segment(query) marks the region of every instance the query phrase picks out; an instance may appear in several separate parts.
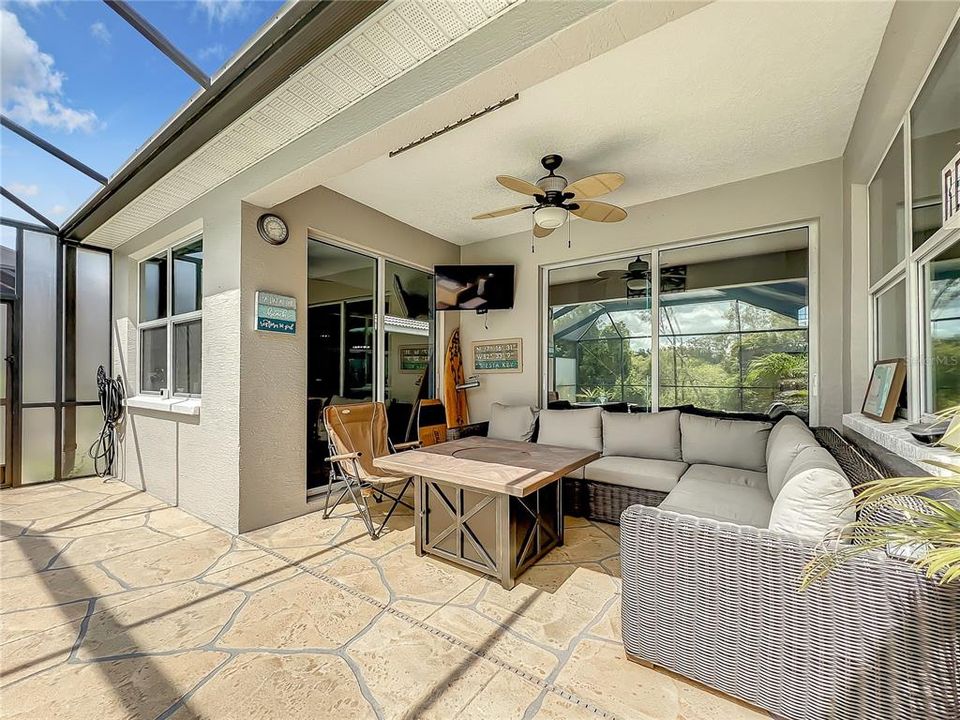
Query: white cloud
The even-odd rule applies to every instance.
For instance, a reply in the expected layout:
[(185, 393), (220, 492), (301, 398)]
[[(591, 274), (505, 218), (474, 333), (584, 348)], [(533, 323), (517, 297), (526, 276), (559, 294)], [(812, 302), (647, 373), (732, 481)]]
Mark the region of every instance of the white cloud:
[(217, 44), (205, 47), (200, 49), (197, 54), (200, 60), (217, 59), (224, 57), (226, 53), (225, 47), (222, 44), (218, 43)]
[(249, 10), (246, 0), (199, 0), (198, 5), (201, 10), (206, 16), (209, 23), (225, 24), (242, 18), (246, 16)]
[(90, 32), (93, 38), (106, 45), (110, 44), (112, 40), (112, 36), (109, 30), (102, 21), (95, 21), (90, 27)]
[(5, 9), (0, 11), (0, 96), (4, 112), (19, 122), (71, 132), (77, 130), (89, 132), (96, 128), (98, 122), (95, 112), (70, 108), (62, 102), (64, 74), (55, 69), (53, 56), (41, 51), (35, 41), (29, 37), (14, 13)]
[(13, 182), (10, 187), (10, 191), (15, 195), (22, 197), (33, 197), (39, 194), (39, 187), (35, 184), (26, 185), (18, 182)]
[(60, 204), (56, 204), (48, 210), (48, 214), (51, 219), (58, 220), (63, 219), (67, 215), (71, 208)]

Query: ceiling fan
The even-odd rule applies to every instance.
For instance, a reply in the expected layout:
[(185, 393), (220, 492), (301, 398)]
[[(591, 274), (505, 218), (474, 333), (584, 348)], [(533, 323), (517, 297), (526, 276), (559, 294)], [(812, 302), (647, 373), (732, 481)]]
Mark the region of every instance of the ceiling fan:
[(590, 175), (569, 185), (566, 178), (555, 173), (563, 161), (561, 155), (551, 154), (541, 158), (541, 164), (549, 173), (534, 183), (504, 175), (497, 176), (497, 181), (506, 188), (531, 197), (535, 200), (535, 204), (518, 205), (477, 215), (471, 219), (478, 220), (502, 217), (526, 210), (533, 210), (534, 226), (534, 235), (539, 238), (546, 237), (567, 221), (569, 212), (586, 220), (601, 222), (619, 222), (627, 217), (626, 211), (616, 205), (591, 200), (618, 188), (626, 180), (621, 173), (607, 172)]
[[(647, 285), (650, 281), (651, 271), (649, 262), (640, 256), (631, 261), (625, 270), (610, 269), (597, 272), (598, 282), (604, 282), (612, 280), (624, 280), (629, 297), (644, 295), (647, 293)], [(687, 269), (686, 265), (677, 265), (669, 267), (660, 267), (660, 292), (673, 292), (685, 289)]]

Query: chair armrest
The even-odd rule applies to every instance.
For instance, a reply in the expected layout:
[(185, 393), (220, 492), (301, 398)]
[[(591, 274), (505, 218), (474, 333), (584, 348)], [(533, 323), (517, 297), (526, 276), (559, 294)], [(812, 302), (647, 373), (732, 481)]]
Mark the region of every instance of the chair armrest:
[(331, 456), (326, 458), (326, 461), (331, 462), (337, 462), (349, 460), (353, 459), (357, 459), (361, 456), (361, 452), (353, 452), (349, 453), (345, 453)]
[[(798, 589), (803, 567), (817, 551), (817, 544), (794, 536), (642, 506), (630, 506), (621, 517), (622, 620), (624, 646), (629, 655), (669, 669), (787, 717), (955, 718), (946, 708), (957, 708), (956, 660), (960, 654), (956, 639), (960, 630), (960, 587), (940, 586), (916, 572), (910, 564), (874, 551), (854, 557), (804, 592)], [(849, 708), (861, 708), (858, 716)]]
[(394, 444), (394, 451), (399, 452), (411, 449), (417, 448), (421, 445), (421, 441), (408, 441), (410, 442), (398, 443)]

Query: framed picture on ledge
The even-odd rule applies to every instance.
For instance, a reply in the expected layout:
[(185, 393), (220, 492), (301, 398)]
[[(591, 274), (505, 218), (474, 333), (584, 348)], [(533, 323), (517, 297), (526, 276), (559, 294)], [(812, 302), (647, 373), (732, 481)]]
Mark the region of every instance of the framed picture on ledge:
[(875, 361), (861, 411), (863, 415), (884, 422), (891, 422), (895, 416), (897, 405), (904, 383), (906, 372), (905, 360), (901, 358)]

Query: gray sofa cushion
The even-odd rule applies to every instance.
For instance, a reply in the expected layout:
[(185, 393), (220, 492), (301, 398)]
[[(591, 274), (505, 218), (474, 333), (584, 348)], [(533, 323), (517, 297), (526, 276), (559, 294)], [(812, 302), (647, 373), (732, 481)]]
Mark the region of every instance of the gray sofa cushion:
[(758, 488), (703, 479), (683, 477), (659, 507), (670, 511), (761, 528), (767, 528), (773, 504), (766, 487)]
[(605, 456), (587, 465), (584, 469), (584, 477), (588, 480), (660, 492), (671, 492), (688, 466), (684, 462), (619, 456)]
[(602, 412), (603, 452), (604, 456), (623, 456), (673, 461), (682, 461), (679, 411), (671, 410), (654, 413), (622, 413)]
[(766, 472), (766, 447), (771, 425), (765, 422), (712, 418), (683, 413), (681, 417), (681, 439), (683, 460), (689, 464), (701, 463), (733, 467), (762, 472)]
[(539, 415), (540, 427), (537, 443), (541, 444), (597, 451), (602, 451), (601, 409), (597, 407), (571, 410), (541, 410)]
[(787, 472), (790, 466), (803, 449), (820, 446), (813, 434), (802, 420), (795, 416), (787, 416), (782, 419), (771, 429), (766, 450), (768, 485), (771, 497), (776, 498), (782, 488), (787, 481)]
[(536, 424), (538, 412), (535, 408), (529, 406), (513, 405), (507, 405), (499, 403), (492, 403), (487, 436), (491, 438), (521, 441), (526, 442), (532, 438)]
[(693, 464), (682, 477), (691, 479), (706, 480), (733, 485), (739, 485), (754, 488), (767, 489), (767, 477), (765, 473), (737, 468), (706, 464)]

